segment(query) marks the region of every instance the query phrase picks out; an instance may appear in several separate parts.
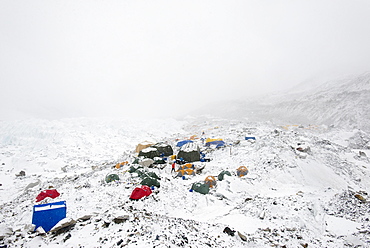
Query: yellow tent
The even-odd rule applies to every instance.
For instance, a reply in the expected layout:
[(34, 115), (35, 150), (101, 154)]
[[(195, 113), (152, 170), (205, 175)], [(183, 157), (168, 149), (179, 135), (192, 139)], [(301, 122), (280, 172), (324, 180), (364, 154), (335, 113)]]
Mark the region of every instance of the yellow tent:
[(190, 169), (184, 169), (176, 171), (178, 172), (178, 176), (191, 175), (195, 175), (195, 174), (194, 170)]
[(142, 150), (153, 145), (154, 145), (154, 144), (148, 141), (145, 141), (141, 143), (136, 146), (135, 152), (138, 153)]
[(222, 141), (222, 139), (215, 139), (207, 138), (206, 141), (206, 143), (216, 141)]
[(214, 188), (212, 187), (216, 186), (217, 183), (215, 177), (213, 176), (207, 176), (205, 180), (204, 180), (206, 184), (208, 184), (210, 188)]
[(119, 169), (120, 168), (123, 166), (128, 164), (128, 161), (124, 161), (126, 162), (118, 163), (116, 164), (115, 168)]
[(180, 170), (192, 169), (193, 168), (193, 164), (188, 163), (184, 165), (181, 165), (179, 169)]
[(237, 175), (240, 177), (242, 177), (248, 174), (248, 169), (244, 166), (240, 166), (237, 170)]

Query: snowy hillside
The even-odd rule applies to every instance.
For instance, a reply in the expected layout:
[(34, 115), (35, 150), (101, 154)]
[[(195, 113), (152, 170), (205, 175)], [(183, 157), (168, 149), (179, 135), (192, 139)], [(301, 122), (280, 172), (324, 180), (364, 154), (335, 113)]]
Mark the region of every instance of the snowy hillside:
[[(43, 120), (0, 122), (0, 193), (0, 246), (6, 247), (224, 247), (368, 247), (370, 243), (370, 204), (368, 200), (370, 190), (369, 135), (359, 130), (350, 131), (324, 125), (282, 126), (266, 122), (249, 122), (245, 120), (229, 120), (203, 117), (183, 120), (148, 120), (144, 121), (126, 120), (70, 119), (51, 121)], [(160, 177), (160, 187), (155, 187), (153, 193), (148, 197), (135, 201), (129, 199), (134, 188), (141, 185), (137, 174), (128, 172), (136, 155), (134, 151), (137, 144), (144, 141), (169, 143), (177, 152), (176, 142), (194, 136), (198, 137), (193, 141), (206, 151), (209, 162), (194, 162), (196, 166), (206, 166), (200, 174), (175, 178), (169, 164), (163, 168), (145, 168)], [(61, 195), (55, 199), (47, 198), (41, 202), (67, 201), (67, 218), (56, 226), (64, 228), (44, 233), (40, 229), (33, 233), (32, 211), (36, 196), (42, 191), (54, 187)], [(217, 176), (223, 169), (232, 172), (206, 195), (189, 191), (194, 182), (202, 182), (208, 175)], [(205, 147), (200, 138), (222, 138), (228, 147), (214, 149)], [(236, 169), (240, 166), (246, 166), (249, 171), (248, 175), (240, 178), (236, 176)], [(103, 180), (109, 173), (116, 173), (121, 180), (107, 183)], [(236, 232), (232, 236), (222, 231), (227, 227)], [(128, 160), (128, 164), (118, 169), (114, 165)], [(253, 136), (256, 140), (245, 140), (245, 136)]]
[(279, 94), (249, 98), (232, 102), (225, 102), (211, 106), (206, 109), (199, 110), (197, 114), (207, 113), (211, 112), (215, 116), (238, 118), (246, 118), (251, 121), (266, 121), (270, 120), (276, 123), (283, 124), (292, 124), (333, 125), (338, 127), (351, 129), (356, 128), (369, 132), (370, 130), (370, 72), (357, 76), (352, 76), (319, 84), (316, 82), (313, 86), (308, 82), (298, 85), (289, 91)]

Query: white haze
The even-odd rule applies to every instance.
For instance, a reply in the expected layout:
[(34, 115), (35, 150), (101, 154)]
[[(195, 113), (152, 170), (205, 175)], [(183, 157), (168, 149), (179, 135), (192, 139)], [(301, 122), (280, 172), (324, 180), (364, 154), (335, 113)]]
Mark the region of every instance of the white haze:
[(300, 83), (330, 79), (344, 75), (361, 73), (367, 70), (370, 63), (370, 3), (366, 1), (286, 1), (83, 1), (18, 1), (2, 0), (0, 4), (0, 119), (32, 117), (53, 118), (84, 116), (182, 116), (215, 100), (243, 99), (253, 95), (283, 90)]

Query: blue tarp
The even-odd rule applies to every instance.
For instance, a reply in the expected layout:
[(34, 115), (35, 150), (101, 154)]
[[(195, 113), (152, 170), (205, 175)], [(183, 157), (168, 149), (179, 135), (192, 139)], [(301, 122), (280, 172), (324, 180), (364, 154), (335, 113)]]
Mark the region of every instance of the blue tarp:
[(41, 226), (44, 230), (45, 232), (49, 232), (59, 221), (65, 218), (66, 218), (66, 204), (65, 200), (60, 202), (50, 203), (46, 204), (34, 205), (33, 210), (32, 224), (36, 225), (35, 226), (35, 230), (39, 227)]
[(191, 140), (182, 140), (184, 141), (179, 141), (176, 146), (178, 147), (182, 147), (184, 145), (188, 143), (193, 143), (193, 141)]
[(207, 141), (206, 146), (216, 145), (216, 148), (221, 147), (225, 145), (225, 142), (223, 141), (211, 141), (213, 142), (208, 142)]
[(256, 140), (256, 138), (254, 137), (245, 137), (245, 140), (250, 140), (248, 139)]

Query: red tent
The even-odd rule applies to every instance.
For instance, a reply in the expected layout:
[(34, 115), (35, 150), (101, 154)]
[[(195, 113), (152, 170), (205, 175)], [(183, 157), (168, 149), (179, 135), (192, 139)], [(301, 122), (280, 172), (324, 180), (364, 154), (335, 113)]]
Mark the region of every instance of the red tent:
[(54, 199), (55, 198), (59, 196), (60, 194), (56, 189), (53, 189), (49, 190), (45, 190), (40, 193), (36, 198), (36, 202), (42, 201), (43, 200), (47, 197), (50, 197)]
[(146, 196), (148, 196), (152, 193), (151, 189), (147, 186), (146, 185), (142, 185), (141, 188), (138, 188), (138, 187), (134, 189), (130, 197), (130, 199), (137, 200), (142, 198)]

